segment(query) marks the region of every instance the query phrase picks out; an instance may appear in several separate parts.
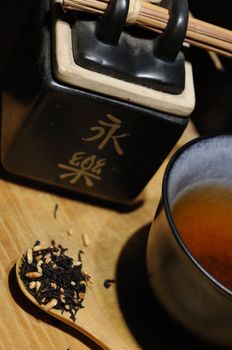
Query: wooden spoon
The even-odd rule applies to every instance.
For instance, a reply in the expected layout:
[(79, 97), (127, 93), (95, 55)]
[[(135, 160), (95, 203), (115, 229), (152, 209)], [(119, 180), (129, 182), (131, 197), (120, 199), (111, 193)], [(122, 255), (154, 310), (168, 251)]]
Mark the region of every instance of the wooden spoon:
[(63, 316), (60, 311), (55, 309), (46, 310), (43, 305), (40, 305), (30, 293), (26, 289), (23, 282), (20, 277), (19, 273), (22, 262), (22, 257), (18, 257), (16, 264), (16, 274), (18, 283), (22, 292), (31, 302), (44, 311), (63, 322), (76, 329), (80, 332), (84, 334), (91, 339), (97, 344), (104, 349), (113, 350), (127, 350), (131, 349), (110, 325), (109, 320), (105, 316), (100, 307), (97, 301), (91, 286), (88, 285), (86, 290), (84, 302), (85, 308), (79, 310), (76, 316), (76, 321), (72, 321), (69, 317), (70, 316), (63, 313)]

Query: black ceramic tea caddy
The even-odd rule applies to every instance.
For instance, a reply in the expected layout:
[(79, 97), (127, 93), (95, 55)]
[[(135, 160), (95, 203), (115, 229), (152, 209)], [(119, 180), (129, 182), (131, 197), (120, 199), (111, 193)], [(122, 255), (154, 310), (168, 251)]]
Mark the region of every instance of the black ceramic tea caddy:
[(161, 5), (169, 8), (169, 21), (165, 32), (159, 35), (134, 27), (125, 26), (130, 0), (111, 0), (105, 14), (99, 17), (90, 15), (63, 11), (59, 1), (41, 0), (35, 2), (28, 22), (9, 61), (5, 79), (2, 101), (2, 165), (8, 172), (84, 195), (111, 202), (128, 204), (133, 203), (180, 137), (188, 122), (188, 118), (194, 107), (194, 90), (191, 66), (185, 59), (181, 50), (186, 31), (188, 18), (188, 8), (186, 0), (161, 1)]

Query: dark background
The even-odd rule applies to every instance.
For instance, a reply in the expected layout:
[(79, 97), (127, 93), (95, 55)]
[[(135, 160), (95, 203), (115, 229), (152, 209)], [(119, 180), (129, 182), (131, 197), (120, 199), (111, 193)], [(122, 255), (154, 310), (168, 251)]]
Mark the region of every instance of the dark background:
[[(218, 71), (213, 64), (209, 57), (208, 53), (201, 49), (192, 47), (189, 53), (189, 57), (193, 65), (196, 96), (196, 108), (192, 115), (192, 119), (198, 130), (202, 134), (208, 134), (220, 132), (232, 132), (232, 63), (231, 59), (220, 57), (224, 68), (224, 72)], [(34, 1), (43, 1), (41, 0), (15, 0), (12, 2), (2, 2), (0, 12), (0, 42), (1, 46), (0, 57), (0, 86), (2, 83), (2, 78), (9, 53), (19, 34), (20, 30), (28, 15), (31, 7)], [(201, 1), (199, 0), (189, 0), (190, 9), (195, 17), (227, 28), (232, 29), (230, 2), (225, 0), (219, 2), (208, 0)]]

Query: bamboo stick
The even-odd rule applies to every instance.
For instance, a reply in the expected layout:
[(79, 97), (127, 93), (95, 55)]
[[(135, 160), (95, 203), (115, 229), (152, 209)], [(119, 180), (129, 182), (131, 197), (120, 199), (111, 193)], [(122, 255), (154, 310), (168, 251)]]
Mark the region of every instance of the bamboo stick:
[[(191, 44), (217, 53), (225, 56), (232, 57), (232, 31), (200, 20), (189, 16), (188, 26), (185, 41)], [(135, 24), (156, 32), (162, 32), (166, 27), (169, 17), (168, 10), (162, 7), (149, 2), (148, 1), (140, 0), (140, 3), (136, 3), (138, 14), (132, 14)], [(106, 10), (109, 0), (59, 0), (64, 8), (70, 10), (76, 10), (100, 14)], [(131, 9), (134, 9), (133, 5)]]

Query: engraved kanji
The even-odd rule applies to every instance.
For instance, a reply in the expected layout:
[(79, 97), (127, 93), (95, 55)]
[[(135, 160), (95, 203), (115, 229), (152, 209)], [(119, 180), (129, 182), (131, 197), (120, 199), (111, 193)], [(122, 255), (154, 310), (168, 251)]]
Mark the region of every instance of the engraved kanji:
[(98, 149), (101, 150), (108, 144), (111, 139), (113, 142), (114, 147), (118, 155), (122, 155), (125, 153), (124, 152), (120, 145), (118, 140), (127, 137), (131, 135), (128, 133), (119, 134), (115, 133), (121, 128), (122, 124), (121, 120), (118, 118), (110, 114), (107, 114), (108, 121), (100, 120), (98, 121), (99, 125), (100, 126), (94, 126), (90, 128), (91, 131), (96, 132), (96, 134), (90, 137), (86, 138), (82, 138), (82, 140), (87, 141), (94, 141), (102, 138), (102, 142), (98, 145)]
[(102, 158), (98, 159), (94, 154), (89, 156), (84, 152), (77, 152), (72, 155), (72, 157), (67, 164), (63, 164), (59, 163), (58, 167), (67, 171), (60, 175), (60, 179), (69, 179), (70, 184), (76, 184), (83, 176), (86, 187), (90, 187), (94, 186), (94, 180), (101, 180), (101, 176), (102, 169), (106, 163), (106, 159)]

